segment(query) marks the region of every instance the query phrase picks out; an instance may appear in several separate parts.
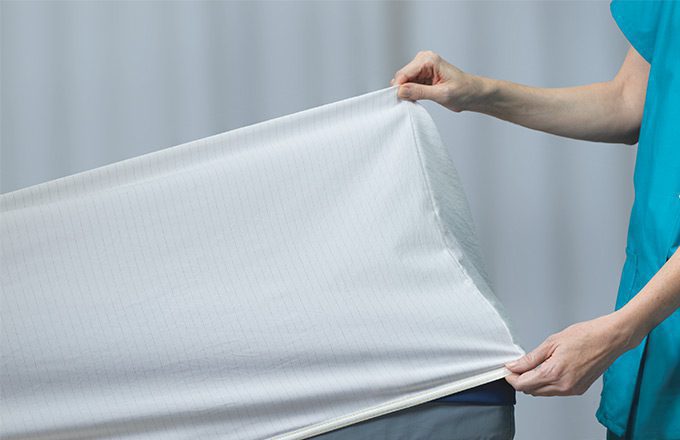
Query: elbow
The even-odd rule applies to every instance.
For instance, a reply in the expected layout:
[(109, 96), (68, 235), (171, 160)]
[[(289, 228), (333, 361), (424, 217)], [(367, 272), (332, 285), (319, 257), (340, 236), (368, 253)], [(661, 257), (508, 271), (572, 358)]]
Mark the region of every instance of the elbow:
[(610, 120), (611, 124), (608, 130), (608, 134), (606, 142), (626, 144), (627, 145), (634, 145), (638, 143), (640, 133), (641, 121), (641, 115), (637, 114), (638, 113), (619, 105), (618, 112), (613, 112)]
[(619, 122), (619, 135), (622, 143), (629, 145), (634, 145), (638, 143), (644, 107), (646, 91), (646, 84), (640, 84), (636, 82), (625, 81), (616, 87), (617, 92), (616, 107), (615, 113)]
[(622, 143), (629, 145), (633, 145), (637, 144), (639, 140), (640, 126), (638, 125), (634, 129), (630, 130), (623, 136)]
[(624, 63), (614, 79), (609, 82), (613, 96), (611, 112), (615, 115), (617, 131), (615, 138), (620, 142), (630, 145), (638, 144), (646, 96), (646, 92), (650, 65), (631, 47)]

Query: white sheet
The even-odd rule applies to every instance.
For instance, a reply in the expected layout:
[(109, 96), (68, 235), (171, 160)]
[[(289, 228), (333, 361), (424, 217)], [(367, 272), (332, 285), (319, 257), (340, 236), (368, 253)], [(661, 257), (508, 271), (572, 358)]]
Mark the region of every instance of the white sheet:
[(463, 190), (429, 115), (419, 104), (398, 101), (393, 87), (189, 143), (0, 196), (1, 280), (1, 437), (41, 439), (120, 438), (169, 439), (218, 438), (222, 439), (305, 438), (504, 377), (503, 363), (522, 354), (485, 279)]

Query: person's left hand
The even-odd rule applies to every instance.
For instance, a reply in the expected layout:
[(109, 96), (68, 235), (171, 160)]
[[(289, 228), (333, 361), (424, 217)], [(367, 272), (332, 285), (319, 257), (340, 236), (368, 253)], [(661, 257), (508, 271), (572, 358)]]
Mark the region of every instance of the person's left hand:
[(549, 337), (537, 348), (516, 361), (505, 365), (513, 373), (505, 379), (517, 390), (535, 396), (578, 395), (583, 394), (614, 360), (624, 352), (637, 344), (625, 323), (620, 322), (620, 317), (615, 313), (588, 321), (575, 324)]

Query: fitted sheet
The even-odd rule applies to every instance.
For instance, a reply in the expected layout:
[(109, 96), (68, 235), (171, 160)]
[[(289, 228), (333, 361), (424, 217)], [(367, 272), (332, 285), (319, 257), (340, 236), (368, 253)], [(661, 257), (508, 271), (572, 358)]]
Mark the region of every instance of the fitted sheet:
[(143, 438), (148, 439), (296, 439), (309, 437), (505, 377), (504, 363), (523, 354), (487, 281), (463, 189), (430, 116), (420, 104), (398, 100), (393, 87), (188, 143), (0, 196), (1, 306), (0, 435), (5, 439)]

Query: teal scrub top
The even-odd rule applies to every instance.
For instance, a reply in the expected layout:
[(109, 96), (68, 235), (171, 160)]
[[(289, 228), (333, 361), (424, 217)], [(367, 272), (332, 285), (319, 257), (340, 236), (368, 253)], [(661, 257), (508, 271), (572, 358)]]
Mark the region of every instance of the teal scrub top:
[[(611, 12), (619, 27), (631, 44), (651, 65), (650, 69), (634, 174), (635, 200), (632, 208), (627, 240), (626, 257), (618, 293), (616, 308), (620, 308), (636, 295), (675, 252), (680, 241), (680, 1), (618, 1), (611, 2)], [(680, 309), (676, 311), (647, 335), (639, 346), (627, 352), (614, 362), (604, 375), (604, 383), (597, 419), (616, 435), (637, 439), (680, 439)]]

